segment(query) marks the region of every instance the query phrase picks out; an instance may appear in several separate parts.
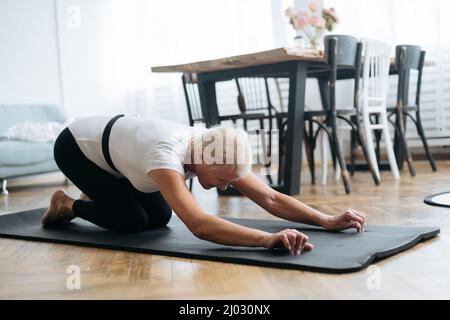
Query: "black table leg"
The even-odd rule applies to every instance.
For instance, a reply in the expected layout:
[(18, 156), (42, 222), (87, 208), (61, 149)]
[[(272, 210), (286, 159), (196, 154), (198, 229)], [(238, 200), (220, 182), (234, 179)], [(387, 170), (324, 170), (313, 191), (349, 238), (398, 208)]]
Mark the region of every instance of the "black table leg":
[(198, 88), (203, 117), (207, 127), (211, 127), (220, 123), (219, 119), (219, 115), (217, 103), (216, 92), (215, 81), (209, 80), (203, 80), (201, 74), (198, 77)]
[(307, 71), (307, 63), (301, 61), (296, 63), (289, 77), (289, 92), (288, 119), (286, 139), (286, 150), (284, 170), (284, 183), (280, 191), (286, 194), (293, 195), (300, 193), (300, 182), (302, 158), (302, 147), (304, 131), (304, 116), (305, 94)]

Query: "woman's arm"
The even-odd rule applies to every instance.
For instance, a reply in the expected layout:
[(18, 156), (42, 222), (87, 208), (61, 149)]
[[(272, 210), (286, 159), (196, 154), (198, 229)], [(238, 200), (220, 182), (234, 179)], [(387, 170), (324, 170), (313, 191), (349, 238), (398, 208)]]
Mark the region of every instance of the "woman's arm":
[(238, 190), (258, 204), (273, 215), (286, 220), (313, 225), (318, 225), (328, 229), (335, 229), (333, 230), (345, 229), (354, 227), (359, 231), (364, 231), (364, 215), (360, 212), (350, 209), (346, 210), (342, 215), (334, 216), (328, 215), (316, 210), (289, 196), (276, 191), (271, 188), (264, 183), (251, 172), (248, 176), (244, 177), (233, 183)]
[(264, 247), (270, 249), (279, 247), (287, 249), (290, 255), (296, 255), (300, 254), (305, 250), (311, 250), (314, 246), (308, 242), (308, 237), (297, 230), (291, 229), (282, 230), (276, 233), (270, 233), (242, 226), (217, 217), (205, 214), (188, 189), (183, 177), (180, 173), (170, 170), (164, 169), (160, 169), (149, 172), (149, 176), (153, 178), (159, 187), (163, 196), (170, 206), (193, 234), (197, 237), (201, 239), (221, 244), (228, 245), (256, 247)]
[(205, 213), (189, 191), (182, 175), (172, 170), (160, 169), (149, 172), (149, 174), (155, 181), (159, 187), (164, 198), (177, 215), (194, 235), (202, 239), (226, 245), (257, 246), (264, 246), (264, 240), (270, 234), (266, 232), (241, 226), (215, 216), (211, 216)]

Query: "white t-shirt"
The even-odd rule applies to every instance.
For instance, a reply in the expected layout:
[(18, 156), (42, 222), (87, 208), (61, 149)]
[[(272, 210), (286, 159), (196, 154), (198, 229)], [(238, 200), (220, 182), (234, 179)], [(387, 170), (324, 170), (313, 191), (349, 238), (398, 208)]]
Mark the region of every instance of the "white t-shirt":
[(118, 119), (113, 125), (110, 136), (109, 147), (111, 159), (120, 174), (115, 171), (107, 164), (102, 151), (102, 136), (104, 129), (112, 116), (92, 116), (79, 119), (68, 126), (78, 145), (86, 157), (100, 167), (118, 178), (126, 177), (137, 190), (147, 193), (155, 192), (159, 190), (153, 179), (147, 173), (153, 170), (160, 169), (169, 169), (174, 170), (184, 175), (186, 180), (194, 176), (193, 172), (185, 172), (183, 166), (189, 158), (188, 143), (193, 134), (199, 134), (206, 129), (199, 127), (192, 127), (175, 122), (154, 118), (141, 117), (133, 115), (127, 115)]

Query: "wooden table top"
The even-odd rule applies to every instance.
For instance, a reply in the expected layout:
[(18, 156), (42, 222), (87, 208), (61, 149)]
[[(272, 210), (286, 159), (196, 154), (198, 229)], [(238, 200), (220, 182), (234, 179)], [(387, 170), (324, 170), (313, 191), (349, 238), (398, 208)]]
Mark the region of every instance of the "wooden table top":
[(302, 48), (288, 48), (284, 47), (275, 49), (264, 51), (240, 55), (217, 59), (197, 62), (170, 66), (156, 66), (151, 68), (152, 72), (172, 72), (195, 73), (218, 71), (252, 66), (277, 63), (282, 62), (300, 60), (325, 62), (323, 50), (317, 50)]
[[(293, 48), (283, 47), (274, 49), (246, 54), (222, 58), (169, 66), (155, 66), (151, 68), (151, 71), (157, 73), (173, 73), (177, 72), (186, 73), (197, 73), (219, 71), (268, 64), (291, 61), (300, 61), (325, 62), (324, 52), (322, 50), (303, 48)], [(433, 61), (426, 61), (424, 66), (434, 66), (437, 64)], [(395, 58), (391, 58), (391, 65), (395, 65)]]

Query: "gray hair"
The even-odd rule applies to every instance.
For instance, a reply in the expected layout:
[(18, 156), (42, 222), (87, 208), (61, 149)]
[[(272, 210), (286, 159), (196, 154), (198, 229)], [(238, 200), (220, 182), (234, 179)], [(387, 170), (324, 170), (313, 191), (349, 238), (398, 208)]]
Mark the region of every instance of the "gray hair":
[(203, 132), (202, 134), (194, 135), (193, 140), (193, 155), (194, 163), (204, 163), (210, 165), (234, 165), (238, 176), (242, 177), (250, 173), (252, 164), (252, 151), (247, 132), (242, 129), (218, 127), (213, 127)]

